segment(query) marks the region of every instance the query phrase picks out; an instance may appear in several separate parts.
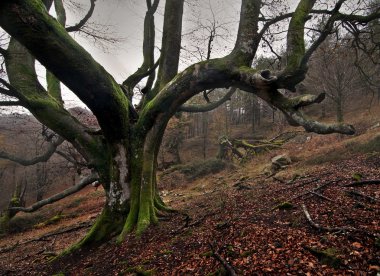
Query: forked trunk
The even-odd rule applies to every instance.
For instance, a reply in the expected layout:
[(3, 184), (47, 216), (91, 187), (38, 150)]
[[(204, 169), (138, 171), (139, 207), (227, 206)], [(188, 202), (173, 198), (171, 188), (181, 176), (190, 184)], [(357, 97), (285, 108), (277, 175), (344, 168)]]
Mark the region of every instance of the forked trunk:
[[(133, 138), (130, 145), (119, 143), (112, 145), (112, 160), (109, 168), (103, 168), (101, 175), (105, 182), (104, 186), (106, 195), (106, 202), (102, 213), (98, 218), (87, 235), (78, 243), (73, 246), (62, 254), (66, 254), (83, 246), (106, 240), (116, 236), (119, 243), (123, 241), (128, 233), (135, 231), (137, 235), (141, 235), (149, 225), (158, 223), (157, 215), (163, 211), (169, 211), (170, 209), (166, 207), (159, 195), (157, 188), (156, 178), (157, 158), (164, 130), (159, 126), (155, 126), (148, 134), (146, 139), (142, 139), (137, 136)], [(132, 149), (130, 152), (126, 149)]]

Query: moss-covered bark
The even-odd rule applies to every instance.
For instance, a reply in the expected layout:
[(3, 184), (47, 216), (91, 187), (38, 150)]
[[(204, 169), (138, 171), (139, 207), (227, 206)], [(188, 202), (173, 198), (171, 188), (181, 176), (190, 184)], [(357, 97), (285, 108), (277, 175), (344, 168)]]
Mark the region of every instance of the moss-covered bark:
[(0, 235), (2, 235), (8, 233), (9, 229), (10, 221), (17, 213), (18, 212), (11, 209), (14, 207), (19, 207), (23, 205), (23, 193), (21, 190), (21, 186), (18, 182), (13, 193), (12, 197), (9, 202), (8, 207), (7, 209), (2, 211), (0, 215)]

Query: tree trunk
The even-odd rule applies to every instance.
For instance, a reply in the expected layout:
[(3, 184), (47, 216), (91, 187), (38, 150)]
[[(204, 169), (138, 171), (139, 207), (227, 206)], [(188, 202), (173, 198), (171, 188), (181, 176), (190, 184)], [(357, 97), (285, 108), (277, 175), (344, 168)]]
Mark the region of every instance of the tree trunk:
[(10, 220), (18, 213), (10, 208), (16, 207), (20, 207), (23, 206), (25, 202), (23, 198), (25, 193), (21, 190), (27, 188), (25, 187), (20, 187), (24, 184), (25, 186), (26, 184), (27, 183), (17, 182), (14, 192), (6, 210), (2, 211), (0, 215), (0, 236), (9, 232), (9, 226)]
[(115, 235), (119, 235), (117, 241), (122, 242), (125, 238), (127, 234), (135, 230), (137, 235), (141, 235), (149, 225), (158, 223), (157, 214), (162, 211), (169, 211), (170, 209), (165, 206), (158, 193), (156, 180), (157, 160), (159, 149), (167, 122), (164, 121), (156, 124), (145, 137), (138, 135), (142, 130), (135, 130), (131, 144), (117, 143), (110, 146), (112, 154), (112, 165), (110, 169), (104, 168), (103, 173), (99, 172), (102, 176), (102, 182), (106, 183), (104, 186), (106, 194), (106, 202), (102, 213), (97, 220), (88, 234), (79, 242), (65, 252), (64, 255), (85, 245), (109, 239)]
[(343, 105), (343, 91), (340, 89), (338, 89), (336, 99), (335, 98), (336, 106), (336, 111), (337, 121), (338, 123), (342, 123), (344, 122)]
[(337, 122), (339, 123), (343, 123), (344, 121), (343, 109), (342, 102), (341, 98), (338, 96), (336, 103), (336, 110)]
[(206, 159), (207, 144), (208, 128), (208, 113), (202, 113), (202, 123), (203, 141), (202, 149), (203, 153), (203, 158)]

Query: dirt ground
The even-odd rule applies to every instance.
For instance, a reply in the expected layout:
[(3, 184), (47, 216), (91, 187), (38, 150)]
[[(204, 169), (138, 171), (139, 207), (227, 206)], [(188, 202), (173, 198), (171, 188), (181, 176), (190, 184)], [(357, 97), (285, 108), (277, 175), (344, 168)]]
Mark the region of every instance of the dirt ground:
[[(80, 239), (87, 231), (102, 207), (103, 199), (101, 191), (88, 188), (75, 197), (43, 208), (45, 218), (60, 213), (61, 219), (46, 226), (32, 227), (19, 233), (12, 234), (0, 239), (0, 275), (218, 275), (228, 275), (229, 268), (241, 275), (380, 275), (380, 183), (346, 186), (357, 181), (380, 179), (380, 153), (374, 152), (345, 154), (328, 146), (328, 142), (315, 140), (314, 143), (326, 144), (325, 151), (316, 152), (313, 146), (308, 146), (309, 154), (305, 157), (305, 146), (294, 145), (286, 149), (296, 156), (294, 163), (274, 177), (269, 178), (253, 167), (259, 168), (261, 163), (270, 159), (269, 155), (217, 174), (207, 176), (174, 188), (164, 189), (164, 200), (179, 212), (163, 218), (157, 226), (151, 227), (140, 239), (131, 234), (121, 246), (115, 245), (114, 240), (96, 247), (83, 249), (73, 255), (51, 261), (52, 257)], [(305, 159), (312, 163), (306, 167)]]

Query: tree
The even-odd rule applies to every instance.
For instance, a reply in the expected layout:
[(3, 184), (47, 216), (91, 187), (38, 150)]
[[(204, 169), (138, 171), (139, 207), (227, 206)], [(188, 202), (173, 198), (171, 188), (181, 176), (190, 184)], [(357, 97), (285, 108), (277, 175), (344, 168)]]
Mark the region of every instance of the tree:
[(363, 86), (362, 83), (359, 72), (354, 65), (355, 56), (353, 50), (343, 44), (326, 43), (316, 51), (316, 55), (311, 63), (311, 68), (308, 81), (309, 85), (319, 90), (327, 95), (331, 99), (335, 106), (336, 118), (338, 122), (344, 122), (344, 110), (349, 98), (352, 94)]
[[(137, 71), (120, 84), (73, 39), (62, 24), (48, 14), (49, 1), (31, 0), (3, 0), (0, 4), (0, 26), (12, 37), (8, 48), (0, 50), (5, 59), (9, 83), (2, 79), (1, 92), (17, 99), (13, 104), (23, 105), (41, 122), (73, 145), (94, 172), (88, 181), (100, 180), (105, 190), (106, 203), (102, 212), (88, 234), (68, 251), (74, 250), (84, 245), (104, 240), (118, 234), (118, 241), (122, 242), (126, 234), (134, 230), (140, 235), (149, 225), (158, 223), (157, 215), (170, 209), (162, 202), (157, 189), (156, 177), (157, 157), (164, 132), (169, 119), (178, 111), (185, 102), (198, 93), (212, 88), (235, 87), (256, 95), (284, 113), (290, 125), (303, 127), (308, 131), (324, 134), (333, 133), (354, 134), (354, 127), (346, 124), (323, 124), (305, 117), (299, 108), (322, 102), (324, 95), (305, 95), (289, 98), (280, 93), (279, 89), (296, 90), (296, 85), (303, 81), (308, 69), (307, 64), (312, 54), (340, 22), (349, 22), (356, 25), (364, 25), (380, 16), (379, 10), (367, 15), (356, 10), (346, 13), (339, 11), (346, 0), (340, 0), (330, 9), (313, 9), (317, 0), (300, 0), (294, 12), (269, 15), (261, 11), (269, 4), (263, 0), (242, 0), (238, 32), (233, 50), (224, 57), (196, 63), (178, 73), (184, 0), (166, 0), (165, 7), (160, 60), (154, 61), (155, 30), (154, 16), (159, 1), (146, 0), (147, 8), (144, 24), (143, 63)], [(259, 71), (251, 67), (263, 37), (273, 24), (288, 19), (286, 43), (287, 53), (287, 66), (280, 72)], [(101, 129), (92, 129), (81, 123), (64, 108), (57, 90), (50, 86), (46, 91), (39, 83), (34, 69), (34, 57), (80, 98), (96, 116)], [(315, 41), (306, 50), (305, 45), (304, 28), (311, 15), (322, 15), (328, 17), (326, 24)], [(143, 78), (147, 78), (140, 103), (135, 107), (131, 103), (135, 87)]]

